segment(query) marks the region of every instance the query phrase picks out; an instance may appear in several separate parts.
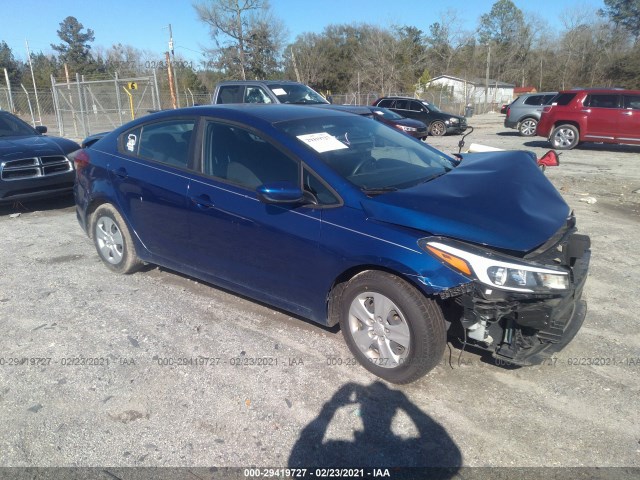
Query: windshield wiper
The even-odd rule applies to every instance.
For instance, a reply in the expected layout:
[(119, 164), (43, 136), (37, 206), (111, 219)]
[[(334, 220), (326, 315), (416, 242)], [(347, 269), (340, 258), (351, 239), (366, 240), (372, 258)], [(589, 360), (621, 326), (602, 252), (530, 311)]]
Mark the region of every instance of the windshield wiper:
[(398, 190), (398, 188), (389, 186), (386, 187), (362, 188), (362, 190), (365, 194), (370, 195), (377, 195)]
[(431, 176), (427, 177), (419, 182), (418, 184), (422, 184), (427, 183), (449, 172), (451, 170), (446, 170), (442, 172), (440, 172)]

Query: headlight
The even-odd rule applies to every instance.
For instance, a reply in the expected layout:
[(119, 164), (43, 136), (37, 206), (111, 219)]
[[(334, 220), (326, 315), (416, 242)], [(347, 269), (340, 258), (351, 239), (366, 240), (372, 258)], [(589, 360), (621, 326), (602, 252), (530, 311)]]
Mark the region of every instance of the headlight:
[(432, 239), (427, 238), (419, 240), (419, 245), (426, 251), (432, 254), (446, 265), (468, 277), (475, 279), (488, 286), (498, 289), (521, 292), (544, 292), (565, 290), (569, 288), (569, 273), (565, 270), (525, 263), (516, 258), (511, 258), (458, 242), (445, 243), (440, 239)]
[(459, 123), (459, 119), (457, 118), (453, 118), (453, 117), (449, 119), (449, 122), (453, 124)]
[(400, 125), (397, 125), (398, 128), (406, 132), (413, 132), (417, 131), (417, 128)]

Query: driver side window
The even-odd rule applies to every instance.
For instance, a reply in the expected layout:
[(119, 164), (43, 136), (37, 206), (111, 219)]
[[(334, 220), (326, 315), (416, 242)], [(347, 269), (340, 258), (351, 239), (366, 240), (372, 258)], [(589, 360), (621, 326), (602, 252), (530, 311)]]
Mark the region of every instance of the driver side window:
[(288, 182), (296, 185), (300, 185), (299, 163), (286, 155), (253, 132), (234, 126), (212, 122), (207, 125), (205, 137), (205, 146), (203, 170), (205, 174), (227, 181), (252, 190), (263, 184), (278, 182)]

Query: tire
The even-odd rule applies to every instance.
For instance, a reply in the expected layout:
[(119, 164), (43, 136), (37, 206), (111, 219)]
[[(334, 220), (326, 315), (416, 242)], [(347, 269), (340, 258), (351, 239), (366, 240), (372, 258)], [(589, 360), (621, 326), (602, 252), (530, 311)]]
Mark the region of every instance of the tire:
[(91, 218), (91, 227), (92, 237), (98, 253), (104, 264), (111, 270), (117, 273), (124, 274), (129, 274), (134, 272), (140, 268), (142, 264), (136, 253), (134, 244), (128, 228), (120, 213), (111, 204), (104, 204), (97, 208)]
[(446, 133), (446, 126), (443, 122), (439, 121), (435, 121), (430, 124), (429, 129), (430, 134), (434, 136), (444, 136)]
[(579, 142), (579, 130), (574, 125), (568, 124), (562, 124), (552, 130), (549, 140), (553, 148), (559, 150), (570, 150), (577, 146)]
[(525, 118), (519, 123), (518, 128), (519, 132), (521, 136), (530, 137), (536, 135), (537, 120), (534, 118)]
[(346, 342), (351, 352), (366, 369), (379, 377), (392, 383), (403, 384), (412, 382), (425, 375), (440, 362), (446, 345), (446, 334), (445, 323), (442, 311), (435, 301), (425, 296), (413, 286), (398, 277), (388, 273), (379, 271), (366, 271), (350, 279), (341, 296), (340, 313), (340, 326)]

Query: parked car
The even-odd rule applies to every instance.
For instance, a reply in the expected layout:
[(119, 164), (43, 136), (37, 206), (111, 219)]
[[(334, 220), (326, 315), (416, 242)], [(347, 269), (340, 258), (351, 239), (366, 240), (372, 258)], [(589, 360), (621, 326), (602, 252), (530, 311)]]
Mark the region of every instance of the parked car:
[(412, 136), (422, 140), (426, 138), (428, 134), (427, 126), (422, 121), (406, 118), (388, 109), (380, 107), (368, 107), (373, 114), (374, 119), (388, 125), (398, 129)]
[(507, 128), (517, 129), (522, 136), (535, 136), (537, 124), (540, 118), (542, 112), (543, 106), (549, 103), (555, 96), (558, 92), (543, 92), (537, 93), (523, 94), (516, 99), (507, 107), (504, 125)]
[(44, 126), (32, 127), (11, 113), (0, 110), (0, 203), (6, 203), (49, 196), (71, 193), (75, 178), (75, 171), (68, 155), (80, 148), (78, 144), (68, 139), (44, 136), (48, 129)]
[(368, 106), (342, 105), (330, 103), (318, 93), (306, 85), (291, 81), (279, 81), (257, 80), (255, 81), (228, 81), (217, 84), (214, 91), (212, 104), (240, 104), (245, 103), (268, 104), (275, 104), (282, 103), (286, 104), (309, 105), (352, 113), (358, 115), (372, 117), (372, 113)]
[(581, 297), (589, 261), (589, 237), (576, 234), (575, 219), (565, 201), (537, 167), (533, 155), (519, 150), (462, 155), (461, 162), (395, 129), (361, 116), (316, 107), (247, 104), (186, 108), (148, 115), (114, 130), (75, 156), (77, 175), (75, 194), (78, 221), (92, 240), (105, 266), (116, 273), (132, 273), (146, 261), (196, 277), (329, 326), (339, 323), (350, 350), (365, 368), (388, 381), (408, 384), (437, 366), (444, 352), (448, 325), (463, 329), (466, 343), (488, 350), (498, 359), (521, 365), (539, 362), (568, 343), (584, 321), (585, 304)]
[(553, 148), (561, 150), (572, 149), (582, 142), (596, 142), (612, 144), (640, 144), (640, 90), (604, 89), (578, 89), (561, 92), (552, 99), (551, 104), (544, 107), (537, 129), (537, 135), (548, 139)]
[(464, 132), (467, 128), (467, 122), (465, 117), (444, 112), (440, 110), (434, 105), (423, 100), (406, 97), (383, 97), (376, 100), (373, 105), (391, 110), (405, 117), (415, 119), (421, 121), (427, 125), (430, 134), (436, 136), (441, 136), (449, 133), (458, 134)]
[(217, 84), (214, 91), (212, 103), (217, 104), (242, 103), (277, 103), (300, 104), (310, 105), (317, 104), (328, 104), (330, 103), (321, 95), (306, 85), (297, 82), (285, 81), (255, 80), (257, 81), (226, 81)]

